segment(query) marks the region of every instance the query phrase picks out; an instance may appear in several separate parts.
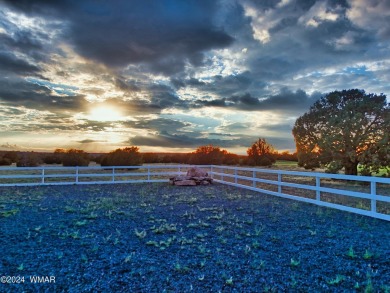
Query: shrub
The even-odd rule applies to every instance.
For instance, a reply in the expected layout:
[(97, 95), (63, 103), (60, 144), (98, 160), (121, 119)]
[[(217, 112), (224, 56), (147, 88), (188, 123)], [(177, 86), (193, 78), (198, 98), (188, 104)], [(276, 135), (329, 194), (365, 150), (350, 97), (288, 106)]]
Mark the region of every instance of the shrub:
[(62, 156), (59, 155), (55, 153), (53, 154), (49, 154), (44, 156), (43, 158), (43, 162), (46, 164), (61, 164), (62, 162)]
[(41, 162), (39, 157), (38, 156), (38, 155), (33, 152), (29, 152), (31, 153), (20, 153), (18, 159), (16, 163), (17, 167), (37, 167), (40, 163)]
[(160, 163), (161, 161), (158, 154), (156, 153), (144, 153), (142, 154), (143, 158), (143, 162), (146, 163)]
[(16, 163), (18, 159), (18, 152), (14, 151), (8, 151), (4, 153), (3, 158), (8, 159), (12, 162), (10, 163)]
[(104, 166), (138, 166), (142, 165), (143, 161), (142, 156), (139, 152), (139, 148), (134, 146), (130, 146), (132, 147), (128, 147), (121, 149), (120, 148), (105, 155), (101, 161), (101, 165)]
[(306, 169), (310, 169), (313, 170), (320, 167), (320, 163), (317, 155), (312, 153), (310, 153), (298, 152), (298, 166)]
[(239, 164), (239, 161), (240, 159), (238, 155), (230, 153), (226, 153), (228, 154), (225, 154), (223, 160), (223, 164), (230, 165), (235, 165)]
[(297, 154), (298, 153), (292, 153), (292, 154), (287, 151), (282, 151), (284, 152), (276, 152), (273, 154), (276, 160), (293, 161), (298, 161)]
[(225, 156), (227, 155), (227, 151), (215, 146), (211, 145), (207, 145), (205, 146), (201, 146), (196, 149), (196, 151), (191, 154), (190, 162), (191, 164), (200, 165), (216, 164), (217, 165), (222, 164)]
[(248, 163), (249, 165), (258, 166), (256, 165), (263, 166), (271, 166), (276, 161), (274, 157), (273, 156), (274, 149), (272, 145), (267, 142), (264, 138), (260, 138), (255, 142), (253, 143), (251, 147), (247, 149), (248, 159)]
[(13, 164), (11, 163), (13, 162), (9, 159), (4, 157), (0, 157), (0, 166), (5, 166)]
[(259, 166), (272, 166), (272, 165), (274, 162), (274, 160), (271, 160), (273, 159), (267, 156), (262, 156), (264, 157), (260, 157), (258, 163)]
[(359, 171), (360, 175), (365, 176), (372, 176), (372, 173), (370, 168), (363, 167), (360, 171), (360, 173)]
[(90, 155), (82, 150), (73, 149), (71, 149), (62, 154), (62, 162), (63, 166), (88, 166), (90, 161), (89, 156)]
[(326, 165), (326, 169), (325, 172), (327, 173), (336, 174), (343, 168), (342, 164), (338, 161), (334, 161), (330, 162), (330, 163)]
[(271, 166), (275, 163), (275, 159), (270, 155), (264, 155), (256, 158), (256, 161), (254, 158), (248, 157), (244, 163), (251, 166)]

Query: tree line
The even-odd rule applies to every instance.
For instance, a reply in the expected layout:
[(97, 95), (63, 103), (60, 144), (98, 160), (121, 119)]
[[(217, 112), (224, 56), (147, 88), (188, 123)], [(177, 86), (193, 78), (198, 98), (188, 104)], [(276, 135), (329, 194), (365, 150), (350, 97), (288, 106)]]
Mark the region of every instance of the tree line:
[(133, 146), (117, 149), (106, 154), (89, 154), (83, 150), (73, 149), (57, 149), (52, 153), (20, 152), (13, 151), (0, 153), (0, 165), (10, 165), (15, 162), (18, 167), (34, 167), (43, 164), (61, 164), (64, 166), (88, 166), (91, 160), (103, 166), (138, 166), (144, 163), (172, 163), (202, 165), (216, 164), (231, 165), (270, 166), (277, 160), (282, 160), (297, 161), (297, 156), (286, 151), (280, 153), (274, 150), (273, 146), (267, 142), (264, 138), (259, 138), (247, 151), (247, 156), (234, 154), (217, 146), (209, 145), (199, 146), (194, 152), (188, 153), (177, 153), (173, 154), (169, 153), (141, 153), (139, 147)]

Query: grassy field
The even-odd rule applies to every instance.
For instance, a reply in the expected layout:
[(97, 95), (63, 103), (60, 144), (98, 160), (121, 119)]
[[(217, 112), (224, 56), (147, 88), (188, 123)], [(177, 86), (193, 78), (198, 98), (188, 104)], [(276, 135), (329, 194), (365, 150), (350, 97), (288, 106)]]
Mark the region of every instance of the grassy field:
[[(30, 187), (14, 187), (0, 188), (0, 268), (3, 276), (16, 276), (19, 283), (5, 282), (0, 284), (0, 292), (363, 292), (389, 292), (390, 288), (390, 233), (390, 223), (370, 218), (218, 184), (207, 186), (183, 187), (171, 186), (165, 183), (150, 184), (134, 184)], [(55, 282), (39, 284), (31, 282), (30, 276), (46, 276), (55, 278)]]
[[(306, 170), (302, 167), (298, 167), (298, 163), (293, 161), (289, 161), (277, 160), (275, 164), (272, 167), (276, 169), (290, 170), (293, 171), (312, 171), (310, 170)], [(390, 166), (388, 168), (384, 167), (380, 169), (378, 173), (372, 173), (372, 176), (376, 176), (381, 177), (387, 174), (389, 174)], [(325, 172), (325, 168), (317, 168), (316, 167), (315, 172)], [(358, 172), (359, 172), (363, 169), (361, 165), (358, 168)], [(344, 170), (342, 170), (338, 173), (342, 174)]]
[(274, 165), (276, 167), (280, 166), (287, 167), (291, 167), (293, 168), (298, 167), (298, 163), (294, 161), (289, 161), (277, 160)]
[[(161, 175), (150, 175), (147, 168), (125, 169), (119, 169), (115, 170), (115, 181), (120, 182), (131, 180), (165, 180), (174, 174), (178, 168), (173, 168), (164, 167), (164, 164), (154, 164), (151, 172), (165, 172)], [(341, 195), (331, 194), (322, 192), (320, 200), (332, 203), (347, 205), (351, 207), (367, 210), (371, 210), (371, 200), (362, 198), (352, 198)], [(320, 186), (330, 188), (341, 189), (369, 194), (371, 194), (370, 185), (363, 182), (359, 182), (330, 179), (325, 178), (320, 180)], [(86, 169), (80, 168), (78, 172), (79, 176), (77, 183), (85, 183), (93, 181), (104, 182), (112, 182), (113, 178), (112, 170), (108, 169)], [(38, 184), (42, 182), (42, 170), (38, 169), (10, 171), (5, 171), (0, 168), (0, 175), (9, 175), (13, 174), (26, 175), (33, 175), (35, 178), (18, 178), (14, 179), (8, 178), (0, 178), (0, 183), (16, 184), (19, 183), (33, 183)], [(273, 170), (302, 171), (305, 169), (297, 167), (297, 162), (285, 161), (277, 161), (275, 165), (270, 168), (261, 168), (265, 171), (257, 171), (255, 175), (257, 179), (270, 180), (276, 183), (278, 180), (278, 174), (267, 173), (268, 170)], [(61, 182), (72, 183), (76, 183), (75, 172), (75, 168), (61, 170), (51, 169), (46, 169), (44, 183), (57, 183)], [(280, 190), (284, 193), (300, 197), (316, 199), (316, 191), (299, 188), (282, 186)], [(294, 183), (312, 186), (316, 186), (316, 179), (310, 176), (283, 175), (283, 182)], [(238, 175), (249, 177), (247, 180), (239, 179), (238, 183), (248, 186), (253, 186), (251, 171), (238, 171)], [(381, 183), (376, 183), (377, 194), (381, 195), (390, 196), (390, 191), (389, 184)], [(261, 182), (257, 182), (255, 187), (274, 192), (278, 192), (278, 188), (277, 184), (273, 184)], [(390, 203), (377, 201), (377, 211), (386, 214), (390, 214)], [(234, 182), (234, 178), (215, 175), (215, 179), (222, 179), (230, 182)], [(236, 171), (222, 168), (218, 170), (233, 175)], [(185, 172), (189, 166), (183, 166), (180, 170)], [(91, 176), (90, 173), (96, 173), (98, 177)], [(310, 175), (310, 170), (306, 170), (308, 175)], [(54, 175), (60, 173), (60, 177)], [(215, 167), (214, 171), (219, 169)], [(96, 165), (92, 167), (100, 167)]]

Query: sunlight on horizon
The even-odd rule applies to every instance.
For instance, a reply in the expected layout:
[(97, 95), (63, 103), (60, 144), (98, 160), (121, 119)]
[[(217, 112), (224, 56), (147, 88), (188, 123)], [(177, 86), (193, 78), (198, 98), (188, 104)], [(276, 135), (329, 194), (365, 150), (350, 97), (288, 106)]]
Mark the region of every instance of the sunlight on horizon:
[(108, 107), (98, 106), (100, 107), (93, 108), (90, 112), (88, 116), (89, 120), (105, 122), (108, 121), (118, 121), (122, 119), (123, 117), (122, 113), (117, 109), (112, 107)]

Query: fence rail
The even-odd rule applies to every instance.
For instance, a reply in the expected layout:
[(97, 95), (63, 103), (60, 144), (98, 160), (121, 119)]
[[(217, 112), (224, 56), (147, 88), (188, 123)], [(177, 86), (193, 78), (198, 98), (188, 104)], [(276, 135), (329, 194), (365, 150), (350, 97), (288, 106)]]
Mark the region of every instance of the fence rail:
[(343, 175), (311, 172), (300, 172), (277, 170), (220, 166), (213, 165), (210, 172), (216, 182), (230, 185), (268, 194), (323, 206), (390, 221), (390, 178)]
[[(390, 221), (390, 179), (386, 178), (342, 175), (311, 172), (301, 172), (211, 165), (198, 166), (206, 169), (216, 182), (290, 199), (314, 204)], [(167, 182), (170, 177), (184, 174), (190, 166), (186, 165), (150, 165), (146, 166), (78, 167), (4, 167), (0, 168), (0, 186), (66, 185), (73, 184), (103, 184), (149, 182)]]
[(124, 183), (149, 182), (167, 182), (169, 176), (182, 175), (186, 173), (182, 171), (183, 165), (156, 165), (154, 166), (116, 166), (102, 167), (98, 166), (94, 167), (20, 167), (17, 168), (11, 167), (0, 168), (0, 186), (23, 186), (46, 185), (60, 185), (83, 184), (101, 184)]

